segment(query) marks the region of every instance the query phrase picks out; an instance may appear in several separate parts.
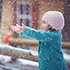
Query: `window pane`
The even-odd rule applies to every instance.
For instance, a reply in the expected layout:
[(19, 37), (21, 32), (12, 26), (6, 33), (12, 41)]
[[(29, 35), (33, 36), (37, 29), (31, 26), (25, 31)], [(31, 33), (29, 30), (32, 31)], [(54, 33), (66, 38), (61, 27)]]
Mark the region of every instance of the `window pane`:
[(22, 26), (23, 20), (24, 19), (20, 19), (20, 26)]
[(29, 26), (29, 19), (26, 19), (26, 26)]
[(23, 14), (26, 14), (26, 5), (23, 5)]
[(26, 14), (29, 15), (29, 10), (30, 8), (28, 4), (26, 6)]
[(22, 21), (25, 26), (26, 24), (26, 20), (24, 18), (23, 21)]
[(23, 5), (21, 3), (20, 8), (20, 14), (23, 14)]
[(22, 19), (21, 17), (20, 22), (20, 26), (22, 26), (22, 23), (27, 26), (26, 21), (26, 19)]

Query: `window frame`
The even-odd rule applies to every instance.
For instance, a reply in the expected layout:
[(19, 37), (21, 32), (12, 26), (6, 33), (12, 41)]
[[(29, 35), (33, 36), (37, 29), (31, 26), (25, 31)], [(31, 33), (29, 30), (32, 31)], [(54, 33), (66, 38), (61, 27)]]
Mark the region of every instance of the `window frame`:
[[(17, 19), (19, 20), (18, 23), (20, 26), (24, 19), (25, 20), (29, 19), (29, 24), (25, 24), (26, 22), (26, 20), (24, 24), (30, 26), (31, 24), (31, 20), (32, 22), (31, 17), (31, 10), (29, 15), (27, 14), (26, 13), (26, 5), (30, 5), (30, 10), (31, 8), (31, 4), (29, 3), (24, 3), (18, 2), (17, 7), (18, 9), (19, 7), (19, 11), (17, 8), (18, 13), (17, 11)], [(22, 10), (20, 13), (20, 5), (21, 5), (25, 6), (23, 8), (25, 11)], [(22, 19), (22, 22), (19, 21)]]
[[(16, 1), (12, 4), (15, 4), (13, 6), (14, 10), (13, 8), (14, 12), (14, 16), (13, 14), (14, 18), (13, 22), (14, 26), (16, 22), (16, 24), (19, 24), (19, 21), (16, 20), (18, 20), (20, 16), (17, 16), (19, 9), (18, 11), (17, 7), (19, 3), (26, 4), (30, 4), (32, 6), (30, 7), (31, 11), (30, 9), (31, 20), (29, 25), (31, 28), (38, 29), (38, 6), (38, 2), (30, 2), (26, 1), (28, 2), (22, 1), (24, 2), (18, 1)], [(37, 19), (35, 19), (36, 17)], [(14, 8), (15, 7), (17, 8)], [(34, 10), (35, 10), (35, 11), (34, 12)], [(37, 12), (36, 13), (36, 11), (37, 11)], [(33, 14), (34, 13), (36, 14)]]

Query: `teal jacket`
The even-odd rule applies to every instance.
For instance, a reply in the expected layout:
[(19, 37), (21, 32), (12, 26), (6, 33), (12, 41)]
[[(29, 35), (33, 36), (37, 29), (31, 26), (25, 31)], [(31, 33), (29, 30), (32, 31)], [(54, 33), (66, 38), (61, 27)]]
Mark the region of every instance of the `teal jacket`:
[(62, 34), (59, 32), (55, 30), (54, 31), (50, 31), (44, 32), (41, 30), (36, 30), (29, 27), (26, 27), (25, 31), (20, 33), (21, 36), (29, 38), (38, 40), (39, 44), (38, 49), (38, 58), (39, 66), (39, 70), (68, 70), (67, 67), (66, 63), (64, 59), (61, 46)]

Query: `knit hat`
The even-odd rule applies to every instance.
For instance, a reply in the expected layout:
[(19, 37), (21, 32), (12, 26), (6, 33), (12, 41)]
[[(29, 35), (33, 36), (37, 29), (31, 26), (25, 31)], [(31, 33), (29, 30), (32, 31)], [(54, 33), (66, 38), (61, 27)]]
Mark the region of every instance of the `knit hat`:
[(45, 13), (42, 18), (42, 21), (44, 21), (49, 24), (52, 28), (60, 32), (61, 32), (62, 28), (63, 30), (64, 24), (64, 18), (62, 13), (57, 11), (49, 11)]

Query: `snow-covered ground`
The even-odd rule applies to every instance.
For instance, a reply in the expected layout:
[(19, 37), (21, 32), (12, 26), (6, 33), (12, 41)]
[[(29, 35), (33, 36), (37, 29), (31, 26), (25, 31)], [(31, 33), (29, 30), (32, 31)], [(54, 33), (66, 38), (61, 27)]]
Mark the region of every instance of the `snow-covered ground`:
[[(24, 65), (29, 65), (34, 66), (38, 66), (38, 62), (31, 61), (29, 60), (21, 59), (17, 59), (17, 61)], [(11, 61), (11, 57), (3, 55), (0, 55), (0, 61), (4, 62), (2, 63), (6, 63), (10, 61)]]
[[(21, 58), (16, 59), (16, 61), (13, 62), (11, 58), (13, 57), (2, 55), (0, 54), (0, 70), (4, 70), (4, 69), (7, 70), (8, 69), (8, 70), (38, 70), (38, 62), (30, 61), (30, 60), (21, 59)], [(22, 51), (26, 53), (29, 53), (30, 51), (31, 55), (36, 56), (38, 55), (38, 52), (37, 51), (33, 51), (33, 50), (27, 50), (27, 49), (25, 49), (24, 50), (20, 48), (17, 48), (18, 51)], [(5, 48), (15, 49), (16, 50), (17, 49), (11, 46), (8, 45), (0, 44), (0, 48), (3, 49)], [(4, 65), (1, 64), (4, 64)], [(4, 66), (5, 65), (5, 66)]]
[[(27, 65), (31, 66), (38, 67), (38, 62), (36, 62), (28, 60), (22, 59), (21, 58), (19, 59), (18, 57), (17, 62), (23, 65)], [(70, 50), (66, 49), (62, 49), (64, 58), (65, 58), (65, 60), (69, 62), (70, 60)], [(9, 63), (11, 61), (11, 57), (3, 55), (0, 55), (0, 61), (3, 63)], [(33, 56), (37, 56), (38, 54), (38, 52), (36, 51), (24, 49), (25, 50), (18, 48), (17, 49), (18, 50), (25, 51), (27, 53), (31, 52), (31, 53)], [(12, 46), (0, 44), (0, 47), (4, 48), (7, 47), (14, 49), (16, 48), (13, 48)]]
[[(38, 66), (38, 62), (36, 62), (28, 60), (22, 59), (18, 59), (18, 62), (19, 60), (22, 64), (27, 65), (29, 65)], [(66, 59), (64, 60), (70, 60), (70, 50), (66, 49), (62, 49), (64, 58)], [(37, 51), (29, 50), (25, 49), (17, 48), (17, 50), (19, 50), (23, 51), (27, 53), (32, 52), (30, 53), (34, 56), (37, 56), (38, 54), (38, 52)], [(2, 61), (3, 59), (3, 62), (7, 62), (11, 60), (11, 57), (3, 55), (0, 55), (0, 60)], [(4, 45), (0, 44), (0, 47), (4, 48), (5, 47), (13, 49), (16, 49), (14, 47), (8, 45)]]
[(70, 49), (62, 49), (63, 53), (63, 55), (66, 61), (70, 62)]
[[(22, 59), (18, 59), (16, 60), (20, 62), (24, 65), (27, 65), (38, 66), (38, 62), (31, 61), (29, 60)], [(24, 49), (18, 48), (17, 49), (17, 50), (22, 51), (26, 52), (24, 53), (29, 53), (30, 52), (33, 56), (37, 56), (38, 54), (38, 52), (36, 51)], [(3, 55), (0, 54), (0, 61), (4, 62), (8, 62), (11, 61), (11, 57)], [(2, 45), (1, 43), (0, 48), (2, 47), (3, 48), (7, 48), (16, 49), (16, 48), (13, 47), (8, 45)]]

